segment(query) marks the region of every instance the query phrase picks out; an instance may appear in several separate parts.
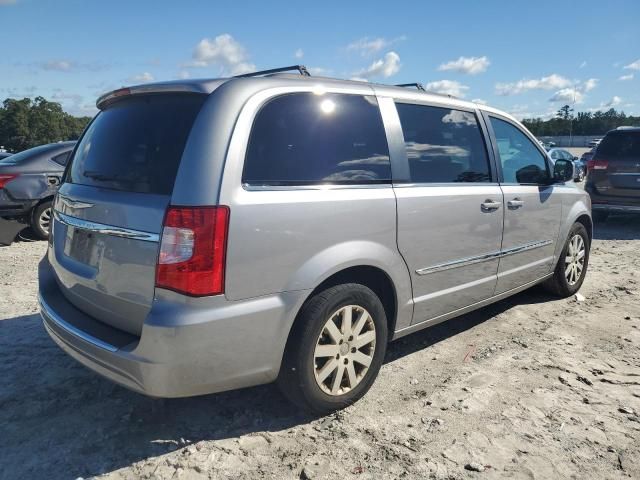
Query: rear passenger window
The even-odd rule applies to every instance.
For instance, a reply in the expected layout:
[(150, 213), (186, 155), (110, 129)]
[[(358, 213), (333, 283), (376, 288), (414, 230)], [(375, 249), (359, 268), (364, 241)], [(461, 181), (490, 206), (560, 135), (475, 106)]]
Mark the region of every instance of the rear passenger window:
[(254, 122), (247, 150), (242, 181), (246, 184), (283, 186), (290, 185), (334, 184), (365, 184), (390, 183), (391, 170), (387, 143), (380, 113), (375, 97), (355, 95), (296, 93), (275, 98), (266, 104), (259, 112)]
[(453, 109), (403, 103), (396, 104), (403, 131), (409, 164), (411, 183), (491, 182), (488, 156), (480, 128), (476, 116), (472, 113)]

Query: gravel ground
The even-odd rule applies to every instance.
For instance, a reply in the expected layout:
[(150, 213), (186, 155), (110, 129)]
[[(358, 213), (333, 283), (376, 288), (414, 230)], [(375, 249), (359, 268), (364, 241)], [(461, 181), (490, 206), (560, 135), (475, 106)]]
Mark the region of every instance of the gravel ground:
[(18, 242), (0, 252), (0, 478), (75, 478), (79, 477), (184, 479), (227, 478), (319, 479), (442, 478), (640, 478), (640, 217), (617, 217), (597, 227), (588, 276), (582, 290), (585, 300), (551, 298), (538, 288), (393, 343), (376, 384), (363, 400), (341, 412), (320, 419), (297, 414), (272, 385), (198, 398), (162, 401), (149, 399), (116, 386), (80, 366), (56, 347), (43, 330), (36, 307), (36, 265), (46, 249), (45, 242)]

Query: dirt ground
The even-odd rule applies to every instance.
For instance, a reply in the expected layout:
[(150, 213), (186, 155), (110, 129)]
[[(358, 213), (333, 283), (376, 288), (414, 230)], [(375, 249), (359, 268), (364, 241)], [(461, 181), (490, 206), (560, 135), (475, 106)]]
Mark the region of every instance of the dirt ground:
[(393, 343), (376, 384), (363, 400), (339, 413), (319, 419), (297, 414), (272, 385), (198, 398), (164, 401), (152, 400), (118, 387), (83, 368), (54, 345), (43, 329), (36, 307), (36, 265), (45, 250), (46, 242), (19, 242), (0, 251), (0, 478), (83, 478), (238, 479), (535, 478), (640, 478), (640, 217), (619, 216), (596, 228), (589, 273), (581, 292), (586, 299), (553, 299), (538, 288)]

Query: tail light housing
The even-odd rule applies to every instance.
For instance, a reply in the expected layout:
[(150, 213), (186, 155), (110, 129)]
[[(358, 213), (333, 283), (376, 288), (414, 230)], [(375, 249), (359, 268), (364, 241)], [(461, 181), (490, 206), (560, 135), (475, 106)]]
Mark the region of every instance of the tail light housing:
[(192, 296), (204, 296), (224, 294), (224, 282), (226, 247), (230, 212), (227, 206), (203, 207), (186, 207), (170, 206), (165, 215), (156, 275), (156, 286)]
[(598, 170), (607, 170), (608, 168), (608, 163), (610, 163), (606, 160), (596, 160), (592, 159), (587, 162), (587, 171)]
[(0, 188), (4, 188), (7, 183), (13, 180), (19, 176), (18, 174), (0, 174)]

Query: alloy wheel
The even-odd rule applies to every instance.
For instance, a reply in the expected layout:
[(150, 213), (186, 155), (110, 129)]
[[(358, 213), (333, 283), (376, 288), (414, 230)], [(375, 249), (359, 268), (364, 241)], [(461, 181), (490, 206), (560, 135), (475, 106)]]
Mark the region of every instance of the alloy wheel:
[(376, 344), (376, 333), (375, 324), (369, 312), (361, 306), (349, 305), (341, 308), (329, 316), (317, 340), (314, 355), (314, 362), (315, 378), (318, 385), (324, 393), (334, 396), (343, 395), (357, 386), (365, 376), (373, 360)]
[(565, 259), (565, 276), (567, 283), (571, 286), (575, 285), (580, 280), (584, 266), (586, 249), (584, 240), (582, 236), (576, 234), (570, 239), (567, 252)]
[(51, 220), (52, 210), (51, 208), (46, 208), (48, 209), (43, 210), (40, 215), (38, 219), (38, 223), (43, 232), (49, 232)]

